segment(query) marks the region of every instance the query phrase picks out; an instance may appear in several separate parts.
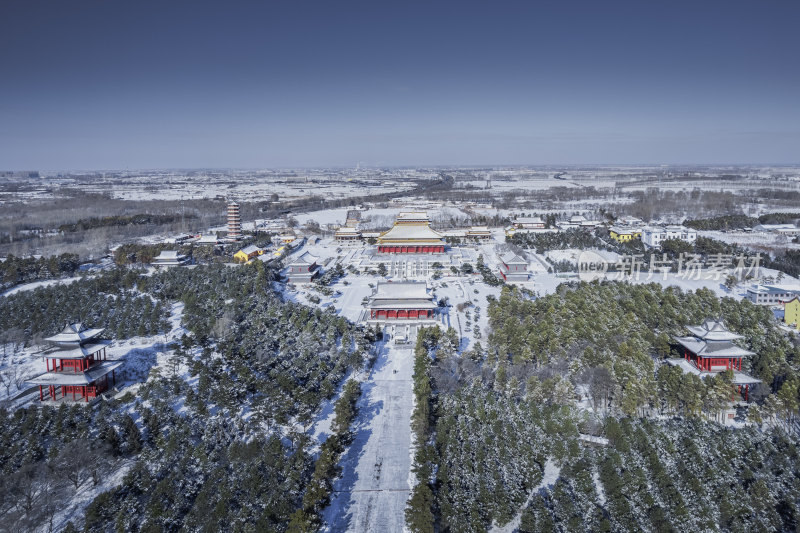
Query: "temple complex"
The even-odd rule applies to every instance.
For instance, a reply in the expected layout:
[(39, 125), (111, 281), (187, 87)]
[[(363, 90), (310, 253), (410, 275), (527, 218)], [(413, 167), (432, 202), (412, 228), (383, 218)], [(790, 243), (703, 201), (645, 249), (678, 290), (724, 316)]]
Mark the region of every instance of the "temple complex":
[(430, 222), (426, 212), (400, 212), (393, 227), (378, 237), (378, 251), (384, 253), (444, 253), (445, 249), (444, 236), (430, 228)]
[(103, 332), (102, 328), (89, 329), (80, 323), (67, 325), (59, 334), (44, 339), (52, 345), (44, 354), (47, 372), (27, 381), (39, 386), (39, 400), (83, 400), (88, 402), (90, 398), (95, 398), (115, 384), (115, 370), (123, 363), (116, 361), (108, 361), (106, 349), (110, 342), (96, 339)]
[(368, 305), (370, 320), (408, 320), (433, 319), (436, 307), (433, 297), (428, 291), (426, 282), (408, 281), (404, 282), (378, 283), (374, 294), (370, 297)]
[(734, 341), (744, 337), (728, 330), (721, 320), (706, 320), (703, 324), (695, 326), (686, 326), (692, 336), (678, 337), (674, 338), (682, 348), (684, 357), (680, 359), (668, 359), (666, 363), (676, 366), (681, 367), (684, 372), (694, 373), (702, 378), (725, 371), (729, 369), (733, 372), (733, 382), (739, 393), (743, 393), (745, 401), (748, 401), (750, 386), (761, 382), (759, 380), (742, 372), (742, 358), (755, 354), (736, 345)]

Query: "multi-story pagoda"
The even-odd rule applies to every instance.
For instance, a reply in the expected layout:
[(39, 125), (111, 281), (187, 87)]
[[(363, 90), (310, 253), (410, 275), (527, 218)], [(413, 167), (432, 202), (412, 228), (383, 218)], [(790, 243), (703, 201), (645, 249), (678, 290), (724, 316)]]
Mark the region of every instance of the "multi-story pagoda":
[(743, 358), (755, 354), (736, 345), (734, 341), (742, 339), (741, 335), (729, 331), (721, 320), (706, 320), (703, 324), (695, 326), (686, 326), (692, 336), (678, 337), (674, 338), (682, 348), (684, 357), (680, 359), (668, 359), (667, 363), (681, 368), (686, 372), (690, 372), (704, 378), (730, 369), (733, 373), (733, 382), (739, 393), (744, 393), (745, 401), (748, 401), (750, 386), (760, 383), (759, 380), (741, 371)]
[(88, 329), (81, 322), (67, 325), (60, 333), (46, 339), (52, 346), (44, 354), (47, 372), (29, 380), (31, 384), (38, 385), (40, 400), (83, 400), (88, 402), (90, 398), (95, 398), (115, 384), (115, 370), (123, 364), (118, 361), (107, 361), (107, 348), (110, 342), (97, 339), (104, 329), (100, 328)]
[(431, 228), (426, 212), (403, 212), (398, 215), (393, 227), (378, 238), (378, 251), (384, 253), (443, 253), (445, 249), (444, 236)]
[(228, 237), (237, 240), (242, 238), (242, 227), (239, 204), (232, 200), (227, 206), (227, 221)]

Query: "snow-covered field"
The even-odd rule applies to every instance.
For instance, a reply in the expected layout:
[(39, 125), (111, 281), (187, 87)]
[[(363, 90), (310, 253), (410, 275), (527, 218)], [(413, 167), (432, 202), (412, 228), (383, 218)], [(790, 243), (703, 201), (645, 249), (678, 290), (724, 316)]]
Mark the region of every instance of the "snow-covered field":
[(409, 486), (411, 433), (413, 353), (409, 348), (399, 349), (388, 343), (381, 352), (369, 377), (362, 385), (362, 396), (358, 403), (359, 415), (353, 428), (355, 437), (340, 463), (342, 475), (335, 483), (331, 504), (324, 514), (326, 523), (325, 532), (403, 532), (405, 519), (404, 511), (410, 490)]
[[(566, 261), (575, 265), (577, 265), (579, 257), (584, 250), (580, 249), (564, 249), (562, 250), (552, 250), (545, 252), (546, 258), (555, 263)], [(613, 263), (619, 260), (620, 255), (614, 252), (594, 249), (588, 249), (590, 250), (604, 259), (608, 262)]]
[(1, 296), (10, 296), (22, 292), (33, 290), (40, 287), (45, 287), (60, 284), (68, 284), (81, 279), (80, 275), (75, 277), (49, 280), (38, 281), (19, 285), (5, 291)]
[(791, 242), (792, 238), (774, 233), (760, 232), (730, 231), (731, 232), (717, 231), (701, 231), (697, 233), (701, 236), (712, 238), (731, 244), (738, 244), (746, 247), (771, 248), (779, 248), (800, 249), (800, 244)]

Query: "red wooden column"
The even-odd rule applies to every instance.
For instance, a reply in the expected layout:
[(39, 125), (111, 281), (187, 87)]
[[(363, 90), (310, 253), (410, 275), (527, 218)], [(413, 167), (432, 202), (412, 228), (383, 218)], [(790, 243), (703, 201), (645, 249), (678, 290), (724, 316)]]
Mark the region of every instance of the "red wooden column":
[(40, 383), (39, 387), (39, 391), (40, 401), (43, 401), (43, 393), (42, 386)]

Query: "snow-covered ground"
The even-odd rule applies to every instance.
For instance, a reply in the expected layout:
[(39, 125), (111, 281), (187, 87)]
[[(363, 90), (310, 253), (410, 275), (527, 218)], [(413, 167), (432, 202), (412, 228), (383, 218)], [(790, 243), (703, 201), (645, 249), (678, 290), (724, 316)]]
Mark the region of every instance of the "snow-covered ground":
[(358, 403), (359, 414), (353, 428), (355, 437), (340, 463), (343, 470), (342, 475), (335, 483), (331, 504), (324, 513), (326, 524), (324, 531), (335, 532), (353, 531), (390, 533), (403, 531), (405, 520), (404, 512), (409, 493), (411, 431), (413, 354), (410, 348), (397, 348), (388, 342), (381, 352), (369, 377), (362, 384), (362, 396)]
[(699, 231), (700, 236), (707, 237), (731, 244), (736, 244), (746, 247), (755, 247), (759, 249), (769, 248), (782, 249), (780, 248), (800, 249), (800, 244), (791, 242), (793, 238), (788, 236), (765, 232), (725, 231)]
[[(580, 257), (584, 250), (572, 248), (573, 249), (554, 250), (550, 250), (545, 253), (546, 258), (555, 263), (566, 261), (575, 265), (577, 265)], [(617, 262), (621, 256), (614, 252), (590, 248), (589, 250), (606, 261), (612, 263)]]
[(10, 296), (22, 292), (33, 290), (40, 287), (44, 287), (61, 284), (69, 284), (82, 278), (79, 276), (76, 277), (57, 279), (38, 281), (19, 285), (7, 290), (2, 293), (2, 296)]

